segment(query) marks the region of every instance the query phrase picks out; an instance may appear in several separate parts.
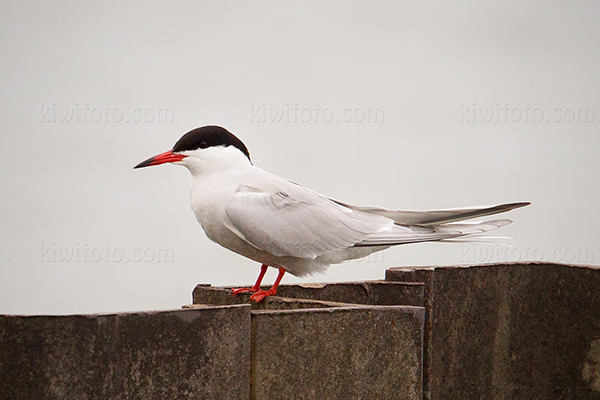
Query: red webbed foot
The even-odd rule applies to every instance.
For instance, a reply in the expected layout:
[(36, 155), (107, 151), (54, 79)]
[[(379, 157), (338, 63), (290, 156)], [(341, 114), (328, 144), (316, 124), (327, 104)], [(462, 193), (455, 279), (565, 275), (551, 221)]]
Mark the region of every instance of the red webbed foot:
[(258, 292), (259, 289), (254, 287), (250, 288), (242, 288), (232, 289), (232, 294), (235, 295), (242, 293), (253, 293)]
[(285, 269), (280, 267), (278, 276), (272, 288), (266, 291), (260, 289), (260, 284), (267, 270), (268, 266), (264, 264), (261, 267), (261, 271), (258, 278), (256, 284), (251, 288), (244, 288), (232, 289), (232, 293), (235, 295), (241, 293), (254, 293), (250, 296), (250, 300), (258, 302), (262, 301), (266, 297), (276, 294), (278, 286), (286, 271)]
[(250, 300), (255, 300), (253, 301), (259, 302), (261, 301), (265, 298), (276, 294), (278, 286), (286, 271), (285, 269), (280, 267), (279, 269), (279, 273), (273, 286), (268, 290), (260, 290), (253, 294), (250, 298)]
[(274, 289), (272, 288), (268, 290), (260, 290), (251, 295), (250, 299), (248, 300), (252, 301), (253, 300), (257, 302), (263, 301), (265, 297), (271, 296), (276, 294), (276, 290), (272, 290)]

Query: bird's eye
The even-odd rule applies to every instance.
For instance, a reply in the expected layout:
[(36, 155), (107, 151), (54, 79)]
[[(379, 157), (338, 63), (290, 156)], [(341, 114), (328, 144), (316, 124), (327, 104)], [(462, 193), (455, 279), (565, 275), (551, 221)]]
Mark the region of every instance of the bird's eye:
[(205, 141), (201, 142), (199, 145), (199, 149), (200, 148), (204, 149), (209, 147), (207, 142), (203, 142)]

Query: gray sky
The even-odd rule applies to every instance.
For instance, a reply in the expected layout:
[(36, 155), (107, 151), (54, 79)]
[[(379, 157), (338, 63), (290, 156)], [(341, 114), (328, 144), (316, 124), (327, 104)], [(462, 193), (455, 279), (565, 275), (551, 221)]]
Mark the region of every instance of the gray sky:
[[(388, 266), (447, 265), (516, 260), (539, 260), (598, 265), (600, 261), (598, 234), (600, 89), (599, 4), (595, 2), (415, 2), (402, 1), (304, 2), (82, 2), (0, 1), (0, 95), (2, 109), (0, 263), (0, 313), (57, 314), (176, 308), (191, 301), (191, 291), (198, 282), (219, 285), (253, 284), (260, 266), (208, 241), (189, 208), (189, 172), (173, 165), (133, 171), (134, 164), (168, 149), (187, 131), (206, 124), (223, 125), (245, 141), (257, 166), (348, 203), (410, 209), (449, 208), (530, 200), (534, 205), (509, 214), (515, 222), (497, 233), (511, 238), (511, 247), (433, 243), (397, 247), (360, 261), (332, 266), (326, 274), (300, 279), (286, 275), (283, 283), (380, 279)], [(276, 274), (270, 271), (264, 282), (271, 284)]]

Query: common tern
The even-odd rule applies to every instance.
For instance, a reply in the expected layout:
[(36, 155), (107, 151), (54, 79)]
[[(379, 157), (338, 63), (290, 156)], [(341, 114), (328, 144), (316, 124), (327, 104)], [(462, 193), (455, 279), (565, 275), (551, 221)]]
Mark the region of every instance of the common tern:
[[(476, 234), (499, 228), (512, 222), (506, 219), (461, 223), (456, 222), (504, 212), (531, 204), (523, 202), (484, 207), (444, 210), (420, 211), (391, 210), (377, 207), (355, 206), (332, 199), (292, 182), (267, 172), (253, 165), (248, 149), (243, 142), (223, 127), (205, 126), (190, 131), (181, 137), (170, 150), (139, 163), (134, 169), (168, 163), (185, 166), (192, 174), (191, 197), (191, 208), (209, 239), (232, 251), (262, 264), (258, 279), (252, 288), (234, 289), (232, 293), (252, 292), (251, 300), (260, 301), (268, 296), (276, 294), (278, 286), (286, 271), (298, 277), (324, 271), (329, 265), (360, 258), (396, 245), (432, 241), (449, 241), (462, 236)], [(279, 268), (279, 274), (270, 290), (261, 290), (260, 285), (268, 267)]]

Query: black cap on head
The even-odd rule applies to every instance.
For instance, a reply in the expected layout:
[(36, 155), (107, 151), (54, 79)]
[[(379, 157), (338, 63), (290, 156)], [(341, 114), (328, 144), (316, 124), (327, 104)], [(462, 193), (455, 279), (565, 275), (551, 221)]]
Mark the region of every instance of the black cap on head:
[(197, 128), (188, 132), (177, 141), (173, 148), (174, 152), (188, 151), (216, 146), (233, 146), (237, 148), (250, 159), (249, 151), (241, 140), (224, 128), (217, 126), (205, 126), (203, 127)]

